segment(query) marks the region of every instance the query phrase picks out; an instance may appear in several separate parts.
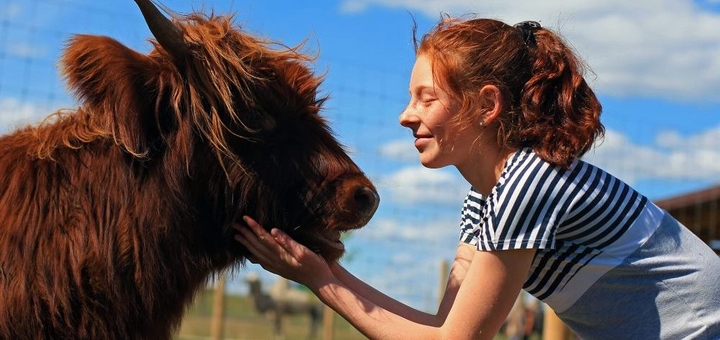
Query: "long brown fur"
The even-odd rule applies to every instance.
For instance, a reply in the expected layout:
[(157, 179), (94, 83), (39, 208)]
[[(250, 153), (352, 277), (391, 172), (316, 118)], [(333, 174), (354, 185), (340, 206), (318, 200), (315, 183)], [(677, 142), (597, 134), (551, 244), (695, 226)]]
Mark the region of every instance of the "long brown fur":
[(232, 238), (231, 224), (244, 214), (250, 214), (269, 227), (288, 227), (292, 236), (331, 260), (343, 254), (323, 240), (330, 225), (342, 230), (364, 226), (378, 205), (373, 186), (346, 154), (319, 113), (325, 98), (317, 96), (321, 79), (313, 75), (307, 63), (313, 60), (295, 48), (280, 48), (269, 41), (245, 34), (232, 25), (232, 17), (196, 13), (174, 19), (192, 52), (180, 63), (158, 44), (148, 55), (139, 53), (108, 37), (78, 35), (70, 40), (61, 61), (63, 76), (82, 104), (75, 110), (57, 112), (36, 126), (30, 126), (0, 137), (0, 339), (170, 339), (195, 292), (215, 273), (242, 262), (246, 252)]

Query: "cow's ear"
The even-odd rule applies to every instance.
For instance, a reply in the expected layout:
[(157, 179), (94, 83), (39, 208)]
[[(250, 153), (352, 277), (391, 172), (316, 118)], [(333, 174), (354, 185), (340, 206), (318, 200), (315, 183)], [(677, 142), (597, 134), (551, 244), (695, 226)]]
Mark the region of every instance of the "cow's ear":
[(111, 133), (116, 143), (137, 157), (143, 157), (147, 152), (150, 145), (156, 119), (151, 111), (156, 94), (148, 90), (148, 80), (158, 66), (149, 57), (126, 47), (114, 39), (99, 36), (77, 35), (70, 40), (60, 61), (61, 70), (69, 86), (76, 94), (84, 110), (88, 110), (96, 126)]

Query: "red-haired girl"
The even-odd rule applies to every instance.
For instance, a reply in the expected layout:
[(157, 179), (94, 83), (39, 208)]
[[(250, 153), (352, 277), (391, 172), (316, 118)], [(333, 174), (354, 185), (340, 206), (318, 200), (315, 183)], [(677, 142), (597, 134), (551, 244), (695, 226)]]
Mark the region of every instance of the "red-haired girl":
[(462, 207), (460, 241), (445, 292), (436, 314), (428, 314), (406, 306), (372, 288), (343, 269), (338, 263), (329, 263), (277, 230), (267, 233), (249, 217), (236, 238), (253, 252), (252, 259), (268, 270), (306, 285), (324, 302), (371, 339), (493, 339), (522, 289), (548, 304), (567, 325), (583, 339), (720, 339), (720, 259), (707, 245), (669, 215), (631, 187), (601, 169), (580, 159), (605, 132), (600, 120), (601, 105), (583, 77), (582, 64), (558, 35), (534, 22), (524, 22), (513, 26), (491, 19), (444, 19), (416, 43), (416, 61), (410, 78), (410, 102), (400, 117), (400, 124), (412, 130), (421, 163), (428, 168), (455, 166), (472, 187)]

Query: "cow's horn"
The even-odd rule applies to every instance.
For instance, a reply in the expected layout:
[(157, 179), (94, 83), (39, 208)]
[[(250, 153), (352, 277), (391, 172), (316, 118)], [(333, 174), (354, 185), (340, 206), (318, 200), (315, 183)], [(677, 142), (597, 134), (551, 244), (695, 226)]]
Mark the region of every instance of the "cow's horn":
[(160, 12), (151, 0), (135, 0), (141, 11), (150, 30), (161, 46), (165, 49), (172, 55), (176, 62), (182, 62), (187, 54), (187, 46), (184, 41), (182, 34), (179, 28)]

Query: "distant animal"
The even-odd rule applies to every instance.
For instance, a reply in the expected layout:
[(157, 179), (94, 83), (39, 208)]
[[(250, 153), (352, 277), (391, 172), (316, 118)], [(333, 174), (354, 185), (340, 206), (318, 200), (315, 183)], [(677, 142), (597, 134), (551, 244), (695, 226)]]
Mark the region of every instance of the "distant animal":
[(258, 275), (254, 273), (249, 273), (245, 279), (249, 288), (249, 295), (256, 310), (260, 313), (267, 316), (272, 320), (274, 336), (277, 340), (284, 338), (283, 319), (289, 315), (307, 315), (309, 320), (309, 330), (307, 338), (310, 339), (316, 338), (319, 326), (322, 319), (323, 307), (322, 303), (307, 292), (302, 291), (291, 287), (288, 280), (280, 277), (267, 293), (263, 290), (262, 283)]
[(60, 61), (63, 76), (81, 104), (75, 110), (57, 112), (41, 123), (17, 129), (0, 138), (0, 339), (170, 339), (176, 331), (188, 304), (212, 276), (230, 268), (241, 268), (248, 253), (233, 238), (232, 224), (247, 213), (267, 227), (283, 227), (292, 237), (331, 261), (344, 254), (339, 233), (366, 225), (378, 206), (377, 190), (339, 144), (320, 112), (326, 97), (318, 95), (321, 81), (309, 67), (313, 59), (300, 51), (302, 46), (291, 48), (245, 33), (233, 24), (233, 16), (197, 13), (166, 17), (148, 0), (136, 0), (155, 39), (150, 53), (141, 54), (106, 36), (75, 35), (69, 42)]

